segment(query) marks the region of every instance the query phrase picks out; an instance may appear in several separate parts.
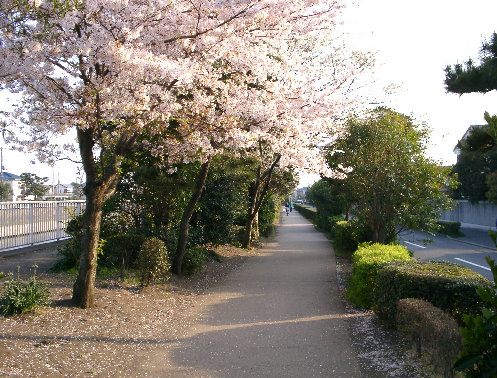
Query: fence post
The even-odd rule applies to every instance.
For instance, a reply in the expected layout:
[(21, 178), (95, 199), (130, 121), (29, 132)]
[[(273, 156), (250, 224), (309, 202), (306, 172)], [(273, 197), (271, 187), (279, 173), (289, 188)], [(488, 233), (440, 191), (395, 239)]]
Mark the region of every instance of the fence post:
[(59, 240), (60, 238), (60, 216), (59, 205), (59, 201), (57, 201), (55, 202), (56, 210), (56, 239)]
[(30, 220), (29, 218), (30, 230), (30, 243), (31, 245), (34, 244), (34, 204), (30, 203), (32, 204), (28, 204), (29, 208)]

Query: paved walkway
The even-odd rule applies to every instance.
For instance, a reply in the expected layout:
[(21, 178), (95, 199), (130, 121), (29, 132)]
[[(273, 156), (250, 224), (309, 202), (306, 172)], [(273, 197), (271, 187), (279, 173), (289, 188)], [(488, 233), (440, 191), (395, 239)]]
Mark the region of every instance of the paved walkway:
[(307, 220), (295, 211), (288, 216), (282, 213), (282, 221), (274, 237), (266, 244), (260, 256), (252, 258), (209, 295), (202, 307), (202, 318), (186, 335), (170, 345), (167, 360), (155, 361), (156, 370), (151, 374), (160, 376), (229, 377), (359, 377), (360, 372), (348, 330), (349, 321), (339, 297), (336, 280), (335, 261), (330, 244)]

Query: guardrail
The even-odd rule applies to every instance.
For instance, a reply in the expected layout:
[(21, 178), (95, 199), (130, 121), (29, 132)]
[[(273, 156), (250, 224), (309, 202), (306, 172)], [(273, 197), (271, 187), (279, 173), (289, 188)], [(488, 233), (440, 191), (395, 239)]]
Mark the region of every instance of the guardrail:
[(76, 215), (80, 215), (85, 207), (85, 201), (48, 201), (10, 202), (0, 202), (0, 251), (52, 241), (63, 239), (70, 237), (65, 233), (65, 228), (68, 222)]

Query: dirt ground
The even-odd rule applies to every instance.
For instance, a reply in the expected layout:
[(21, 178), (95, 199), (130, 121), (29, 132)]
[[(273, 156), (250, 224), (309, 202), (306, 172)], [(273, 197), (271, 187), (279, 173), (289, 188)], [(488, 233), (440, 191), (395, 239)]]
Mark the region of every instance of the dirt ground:
[[(165, 286), (150, 287), (142, 291), (135, 285), (117, 281), (106, 280), (97, 282), (97, 299), (95, 308), (85, 310), (72, 306), (70, 299), (75, 276), (67, 274), (55, 274), (48, 271), (57, 258), (56, 246), (50, 245), (10, 256), (0, 255), (0, 272), (17, 274), (19, 265), (21, 278), (29, 277), (32, 265), (37, 264), (37, 278), (49, 285), (54, 306), (39, 309), (36, 313), (0, 318), (0, 376), (17, 377), (59, 376), (84, 377), (92, 376), (99, 377), (115, 376), (130, 377), (141, 376), (144, 371), (153, 371), (152, 362), (162, 355), (165, 343), (173, 343), (200, 319), (201, 305), (205, 299), (206, 290), (223, 281), (227, 274), (236, 270), (245, 260), (258, 253), (227, 246), (220, 247), (215, 251), (223, 257), (222, 263), (212, 261), (206, 264), (201, 272), (192, 277), (179, 278), (174, 276)], [(364, 312), (347, 304), (348, 313), (362, 313), (351, 327), (351, 333), (365, 377), (426, 377), (426, 368), (419, 365), (405, 349), (405, 345), (378, 323), (372, 312)], [(337, 258), (338, 285), (343, 296), (351, 269), (350, 260)]]
[(52, 246), (39, 247), (35, 250), (6, 257), (0, 255), (0, 272), (17, 274), (19, 265), (21, 277), (28, 277), (32, 264), (37, 264), (37, 278), (49, 285), (54, 306), (39, 309), (35, 314), (27, 314), (10, 317), (0, 317), (0, 376), (136, 376), (136, 366), (144, 366), (147, 362), (147, 356), (154, 356), (160, 346), (181, 337), (182, 332), (196, 320), (198, 315), (196, 309), (202, 301), (204, 291), (221, 280), (230, 272), (236, 269), (249, 257), (258, 253), (224, 245), (215, 251), (222, 256), (222, 262), (211, 261), (206, 264), (201, 272), (192, 277), (179, 278), (174, 276), (166, 285), (150, 287), (141, 292), (137, 286), (119, 281), (98, 281), (96, 307), (86, 310), (72, 306), (70, 299), (74, 275), (58, 274), (47, 272), (57, 258), (56, 248)]

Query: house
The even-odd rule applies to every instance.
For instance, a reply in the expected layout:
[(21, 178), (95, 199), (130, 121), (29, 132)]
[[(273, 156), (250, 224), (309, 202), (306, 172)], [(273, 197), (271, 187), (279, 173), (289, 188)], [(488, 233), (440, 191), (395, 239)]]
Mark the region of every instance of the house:
[(17, 175), (7, 172), (3, 171), (1, 172), (0, 173), (0, 182), (4, 182), (8, 183), (11, 187), (13, 192), (12, 201), (16, 201), (21, 199), (22, 194), (21, 185), (21, 177)]

